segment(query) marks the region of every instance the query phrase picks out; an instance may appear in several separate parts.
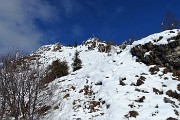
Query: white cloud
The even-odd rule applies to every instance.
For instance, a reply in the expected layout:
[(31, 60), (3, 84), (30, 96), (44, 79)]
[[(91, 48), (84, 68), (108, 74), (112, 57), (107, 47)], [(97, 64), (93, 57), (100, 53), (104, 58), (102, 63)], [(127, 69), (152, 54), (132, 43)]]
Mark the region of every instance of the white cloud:
[(1, 53), (8, 50), (9, 49), (17, 48), (17, 47), (27, 52), (33, 50), (37, 49), (41, 44), (43, 39), (43, 34), (38, 28), (35, 24), (35, 20), (40, 20), (46, 22), (50, 20), (54, 15), (53, 10), (55, 9), (43, 0), (0, 0), (1, 4), (0, 5), (0, 53)]

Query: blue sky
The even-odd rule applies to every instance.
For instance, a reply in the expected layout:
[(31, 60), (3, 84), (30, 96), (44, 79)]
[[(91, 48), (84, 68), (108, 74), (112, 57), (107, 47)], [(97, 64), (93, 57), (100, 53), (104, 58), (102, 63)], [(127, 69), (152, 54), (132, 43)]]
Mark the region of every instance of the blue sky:
[(118, 44), (128, 39), (133, 36), (137, 38), (141, 38), (146, 36), (161, 31), (161, 25), (164, 15), (169, 11), (173, 12), (180, 21), (180, 15), (179, 11), (180, 1), (178, 0), (111, 0), (33, 0), (29, 1), (19, 0), (14, 0), (13, 2), (9, 0), (1, 0), (0, 9), (0, 53), (9, 49), (18, 48), (22, 50), (27, 52), (35, 50), (39, 47), (44, 44), (48, 44), (52, 43), (59, 42), (65, 45), (72, 44), (76, 41), (80, 44), (83, 41), (93, 36), (97, 37), (103, 40), (111, 41)]

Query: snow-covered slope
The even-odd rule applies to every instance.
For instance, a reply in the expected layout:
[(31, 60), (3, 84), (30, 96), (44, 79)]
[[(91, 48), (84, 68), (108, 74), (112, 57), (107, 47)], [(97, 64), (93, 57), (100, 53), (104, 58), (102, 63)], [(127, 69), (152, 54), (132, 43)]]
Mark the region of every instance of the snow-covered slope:
[[(41, 55), (40, 60), (46, 68), (54, 60), (58, 59), (67, 61), (69, 66), (71, 66), (73, 57), (76, 50), (80, 51), (80, 57), (83, 65), (81, 69), (74, 72), (72, 72), (72, 67), (68, 76), (63, 77), (56, 79), (52, 82), (48, 84), (46, 91), (44, 91), (40, 94), (46, 93), (47, 97), (43, 101), (43, 105), (50, 106), (50, 109), (46, 112), (44, 116), (41, 116), (41, 119), (48, 120), (136, 120), (165, 120), (170, 117), (175, 118), (178, 120), (180, 119), (180, 103), (179, 99), (170, 97), (165, 93), (169, 90), (176, 91), (177, 94), (180, 94), (178, 90), (177, 86), (180, 82), (178, 80), (174, 80), (174, 78), (170, 72), (164, 74), (164, 68), (160, 66), (160, 70), (155, 74), (150, 74), (149, 69), (155, 65), (148, 66), (141, 62), (136, 62), (136, 57), (131, 55), (131, 48), (139, 44), (144, 44), (150, 41), (157, 39), (161, 36), (164, 38), (156, 42), (156, 45), (161, 44), (168, 44), (167, 40), (172, 37), (177, 36), (179, 30), (174, 30), (172, 31), (167, 31), (149, 36), (148, 37), (133, 43), (133, 46), (128, 46), (119, 54), (113, 54), (109, 55), (108, 53), (100, 52), (96, 49), (92, 50), (88, 50), (87, 46), (78, 46), (77, 48), (67, 47), (63, 47), (57, 51), (52, 51), (57, 45), (50, 45), (44, 46), (35, 53)], [(50, 48), (48, 49), (42, 49), (44, 48)]]

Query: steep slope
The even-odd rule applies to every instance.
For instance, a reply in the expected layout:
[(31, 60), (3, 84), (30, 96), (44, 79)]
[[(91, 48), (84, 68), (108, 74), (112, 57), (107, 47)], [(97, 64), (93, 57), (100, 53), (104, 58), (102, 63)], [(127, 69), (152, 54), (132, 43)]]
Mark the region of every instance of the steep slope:
[[(178, 75), (174, 76), (172, 72), (166, 70), (166, 66), (158, 66), (154, 71), (154, 63), (148, 65), (142, 61), (137, 61), (137, 59), (141, 59), (141, 57), (132, 54), (132, 49), (139, 45), (143, 45), (151, 41), (155, 45), (169, 44), (174, 41), (173, 39), (168, 43), (169, 38), (176, 37), (179, 33), (178, 29), (171, 31), (167, 31), (149, 36), (148, 37), (133, 43), (133, 45), (127, 47), (119, 54), (114, 53), (110, 54), (102, 52), (98, 52), (98, 48), (95, 47), (93, 50), (88, 50), (87, 46), (83, 45), (76, 48), (66, 47), (61, 47), (61, 49), (55, 49), (57, 45), (42, 46), (35, 54), (41, 55), (40, 61), (46, 68), (53, 60), (60, 59), (65, 59), (68, 63), (69, 66), (71, 66), (73, 57), (76, 49), (80, 52), (80, 59), (82, 60), (83, 66), (80, 70), (73, 72), (71, 67), (70, 74), (67, 76), (56, 79), (47, 85), (46, 91), (42, 91), (40, 95), (46, 94), (46, 97), (42, 99), (42, 104), (50, 107), (40, 119), (49, 120), (118, 120), (166, 120), (176, 120), (180, 119), (180, 92), (178, 84), (180, 84)], [(143, 55), (148, 54), (146, 50)], [(159, 39), (162, 35), (163, 39)]]

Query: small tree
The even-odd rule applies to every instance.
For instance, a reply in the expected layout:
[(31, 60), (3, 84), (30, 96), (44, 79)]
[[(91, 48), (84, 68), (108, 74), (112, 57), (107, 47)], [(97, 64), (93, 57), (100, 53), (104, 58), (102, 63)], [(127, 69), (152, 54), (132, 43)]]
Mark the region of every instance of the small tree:
[(161, 25), (162, 29), (161, 27), (162, 31), (166, 30), (170, 30), (178, 28), (179, 22), (175, 15), (171, 12), (168, 12), (165, 16), (163, 22), (162, 23), (162, 27)]
[(74, 71), (78, 70), (82, 68), (82, 62), (80, 58), (79, 57), (79, 52), (76, 50), (73, 61), (72, 66), (73, 67), (73, 71)]
[(68, 44), (68, 47), (71, 47), (71, 44)]
[(77, 42), (74, 42), (74, 47), (77, 47)]

